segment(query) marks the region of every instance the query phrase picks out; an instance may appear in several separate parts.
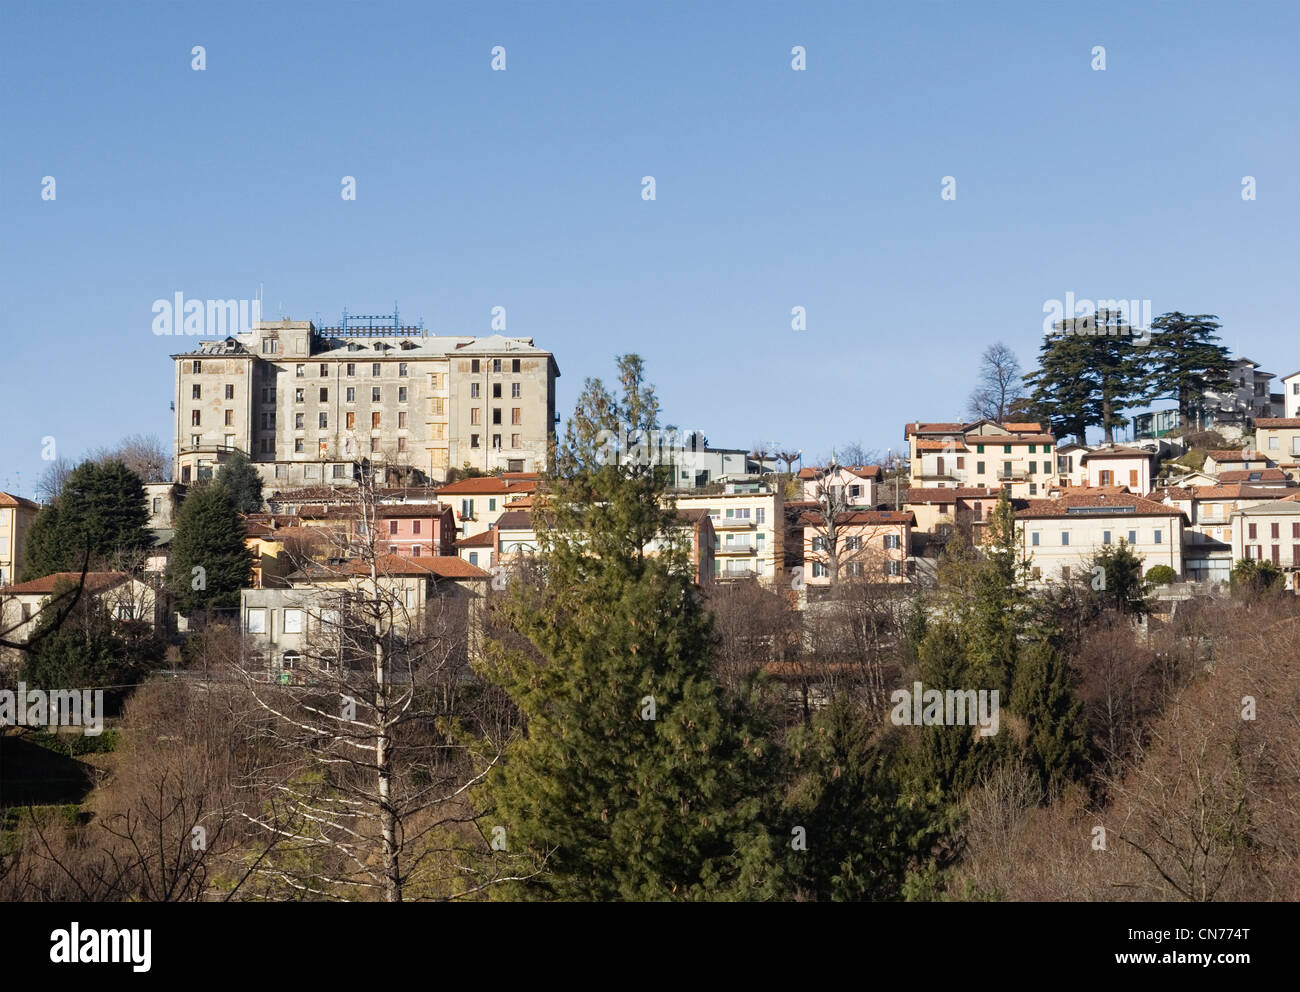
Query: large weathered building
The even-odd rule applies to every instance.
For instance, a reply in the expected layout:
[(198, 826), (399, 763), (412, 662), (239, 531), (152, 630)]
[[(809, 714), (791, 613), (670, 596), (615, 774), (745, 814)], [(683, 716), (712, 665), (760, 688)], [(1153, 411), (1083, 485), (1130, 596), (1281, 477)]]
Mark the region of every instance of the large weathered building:
[(524, 338), (493, 335), (481, 338), (426, 334), (422, 328), (385, 326), (317, 328), (312, 322), (257, 322), (252, 332), (200, 343), (196, 350), (173, 355), (175, 396), (174, 479), (183, 484), (207, 477), (236, 449), (247, 453), (271, 488), (350, 484), (363, 466), (383, 466), (410, 481), (444, 481), (449, 470), (468, 464), (481, 470), (534, 471), (544, 469), (555, 422), (555, 379), (560, 375), (553, 355)]

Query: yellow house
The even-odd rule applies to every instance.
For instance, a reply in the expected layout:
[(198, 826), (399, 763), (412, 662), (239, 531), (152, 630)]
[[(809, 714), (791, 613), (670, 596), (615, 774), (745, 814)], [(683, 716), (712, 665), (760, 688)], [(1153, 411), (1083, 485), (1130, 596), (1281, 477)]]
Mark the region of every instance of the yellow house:
[(28, 529), (41, 507), (32, 501), (0, 491), (0, 586), (14, 583), (21, 571), (24, 540)]

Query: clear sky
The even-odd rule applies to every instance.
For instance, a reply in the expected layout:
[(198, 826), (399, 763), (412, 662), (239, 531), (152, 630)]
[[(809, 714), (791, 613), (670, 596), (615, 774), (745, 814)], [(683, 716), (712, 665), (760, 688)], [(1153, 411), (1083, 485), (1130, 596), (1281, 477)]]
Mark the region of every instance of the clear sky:
[[(508, 334), (530, 336), (557, 356), (559, 407), (566, 417), (586, 375), (610, 378), (616, 353), (641, 352), (671, 421), (731, 448), (772, 440), (818, 455), (845, 441), (898, 449), (905, 420), (960, 417), (981, 350), (1001, 338), (1030, 366), (1041, 339), (1044, 302), (1074, 296), (1151, 299), (1153, 312), (1219, 313), (1226, 345), (1281, 375), (1300, 369), (1295, 296), (1300, 272), (1300, 3), (557, 3), (6, 3), (0, 21), (0, 268), (4, 282), (0, 487), (31, 495), (47, 436), (69, 457), (136, 432), (171, 440), (171, 339), (151, 333), (155, 299), (252, 297), (264, 284), (265, 316), (336, 322), (341, 312), (391, 312), (445, 334), (489, 334), (492, 307), (506, 307)], [(1256, 177), (1257, 200), (1242, 201), (1242, 176)], [(342, 176), (356, 177), (356, 201), (341, 198)], [(940, 199), (942, 177), (956, 178), (956, 200)], [(806, 47), (806, 71), (791, 69), (793, 46)], [(506, 71), (490, 69), (495, 45), (506, 48)], [(791, 329), (794, 306), (806, 307), (807, 330)], [(191, 69), (193, 46), (205, 46), (206, 70)], [(56, 178), (56, 200), (42, 200), (42, 177)], [(656, 200), (642, 199), (642, 176), (655, 177)], [(1106, 47), (1106, 70), (1091, 69), (1095, 45)]]

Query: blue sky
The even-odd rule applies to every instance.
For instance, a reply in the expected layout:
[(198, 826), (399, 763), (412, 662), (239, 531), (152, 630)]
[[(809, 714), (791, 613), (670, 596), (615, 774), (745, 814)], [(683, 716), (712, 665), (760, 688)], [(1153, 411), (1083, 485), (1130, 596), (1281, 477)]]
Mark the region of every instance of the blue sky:
[[(47, 435), (70, 457), (136, 432), (171, 440), (171, 354), (178, 342), (150, 332), (154, 299), (251, 297), (264, 284), (265, 315), (336, 322), (341, 312), (400, 312), (442, 334), (489, 334), (492, 307), (507, 307), (508, 333), (529, 336), (557, 355), (559, 408), (567, 415), (586, 375), (610, 377), (616, 353), (641, 352), (672, 423), (702, 429), (717, 446), (774, 440), (818, 455), (845, 441), (898, 449), (905, 420), (960, 417), (981, 350), (1001, 338), (1030, 366), (1040, 341), (1044, 301), (1075, 296), (1151, 299), (1153, 310), (1219, 313), (1226, 345), (1282, 375), (1300, 367), (1294, 292), (1299, 271), (1300, 3), (975, 3), (68, 4), (9, 2), (0, 39), (0, 207), (5, 295), (0, 488), (31, 494)], [(507, 71), (490, 70), (492, 46), (506, 47)], [(807, 71), (791, 70), (792, 46), (806, 46)], [(1106, 71), (1090, 69), (1093, 45), (1106, 46)], [(192, 46), (206, 47), (206, 71), (191, 70)], [(340, 198), (342, 176), (356, 177), (356, 201)], [(793, 306), (806, 307), (807, 330), (791, 330)], [(1240, 198), (1245, 175), (1256, 177), (1258, 200)], [(957, 199), (940, 199), (942, 177), (956, 178)], [(57, 200), (40, 198), (45, 175), (56, 177)], [(642, 200), (641, 178), (655, 176), (656, 200)]]

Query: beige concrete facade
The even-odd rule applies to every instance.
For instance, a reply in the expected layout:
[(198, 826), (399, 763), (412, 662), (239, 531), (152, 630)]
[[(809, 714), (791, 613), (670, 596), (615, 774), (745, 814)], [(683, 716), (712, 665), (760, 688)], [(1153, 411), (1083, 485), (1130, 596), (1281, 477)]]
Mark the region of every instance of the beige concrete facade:
[(236, 449), (248, 453), (270, 489), (352, 483), (358, 464), (384, 465), (411, 471), (415, 479), (444, 480), (449, 469), (470, 465), (481, 470), (538, 471), (545, 469), (548, 447), (554, 433), (556, 364), (553, 356), (527, 338), (426, 335), (417, 328), (402, 328), (400, 333), (362, 334), (286, 320), (257, 323), (251, 333), (200, 343), (196, 351), (173, 355), (175, 400), (174, 479), (183, 484), (207, 477)]
[(714, 578), (720, 580), (754, 577), (769, 582), (780, 578), (784, 564), (784, 500), (781, 491), (761, 482), (728, 482), (721, 494), (677, 494), (674, 498), (678, 510), (706, 509), (714, 532)]
[(0, 492), (0, 587), (15, 583), (22, 570), (22, 557), (27, 530), (41, 508), (30, 500)]

